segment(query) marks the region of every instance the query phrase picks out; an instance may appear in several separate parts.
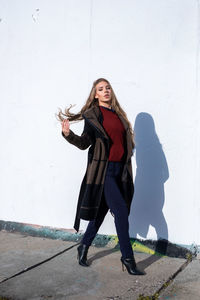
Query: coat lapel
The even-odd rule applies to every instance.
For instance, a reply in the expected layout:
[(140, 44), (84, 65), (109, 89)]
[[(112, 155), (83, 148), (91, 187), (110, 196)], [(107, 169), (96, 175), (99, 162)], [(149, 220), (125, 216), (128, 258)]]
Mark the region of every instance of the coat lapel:
[(133, 145), (130, 132), (129, 131), (128, 122), (127, 124), (126, 120), (120, 115), (117, 116), (119, 117), (121, 121), (124, 126), (126, 133), (127, 150), (127, 162), (130, 159), (133, 154)]
[(83, 116), (85, 118), (99, 131), (100, 131), (101, 135), (102, 133), (103, 135), (106, 139), (110, 139), (109, 138), (103, 127), (99, 121), (100, 115), (100, 111), (99, 106), (93, 106), (84, 113)]

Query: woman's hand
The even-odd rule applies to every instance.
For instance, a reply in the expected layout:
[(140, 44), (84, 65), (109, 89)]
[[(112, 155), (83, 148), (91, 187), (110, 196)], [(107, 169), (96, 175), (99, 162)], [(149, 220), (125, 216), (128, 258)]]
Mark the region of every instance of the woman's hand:
[(66, 119), (62, 121), (62, 130), (65, 136), (68, 136), (69, 135), (70, 127), (69, 121), (70, 120)]

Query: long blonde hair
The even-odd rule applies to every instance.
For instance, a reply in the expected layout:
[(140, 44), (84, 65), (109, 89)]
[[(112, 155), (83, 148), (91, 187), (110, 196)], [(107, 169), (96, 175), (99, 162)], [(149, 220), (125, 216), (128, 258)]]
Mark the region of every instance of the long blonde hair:
[(121, 107), (116, 97), (111, 85), (107, 79), (103, 78), (100, 78), (95, 81), (94, 82), (88, 98), (86, 101), (85, 105), (82, 107), (81, 111), (75, 114), (75, 113), (70, 112), (70, 108), (71, 109), (73, 105), (69, 105), (71, 106), (67, 108), (66, 107), (63, 113), (59, 107), (59, 111), (56, 115), (60, 121), (62, 121), (66, 118), (70, 121), (76, 121), (83, 120), (83, 113), (90, 108), (94, 106), (98, 106), (98, 100), (95, 96), (96, 92), (96, 85), (101, 82), (103, 81), (110, 85), (111, 91), (111, 106), (115, 111), (118, 115), (120, 115), (125, 119), (128, 124), (130, 133), (131, 133), (133, 145), (134, 145), (134, 135), (131, 123), (130, 122), (127, 117), (126, 113), (124, 111)]

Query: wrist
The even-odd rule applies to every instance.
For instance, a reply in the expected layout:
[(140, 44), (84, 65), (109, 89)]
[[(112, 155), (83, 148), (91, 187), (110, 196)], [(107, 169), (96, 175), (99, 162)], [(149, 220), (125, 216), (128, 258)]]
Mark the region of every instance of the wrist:
[(70, 132), (70, 131), (65, 132), (67, 131), (63, 131), (64, 136), (68, 136)]

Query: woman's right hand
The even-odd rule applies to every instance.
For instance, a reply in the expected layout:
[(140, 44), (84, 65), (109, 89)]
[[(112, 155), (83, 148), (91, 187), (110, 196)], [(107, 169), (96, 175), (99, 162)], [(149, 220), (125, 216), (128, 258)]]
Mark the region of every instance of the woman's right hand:
[(64, 119), (62, 122), (62, 131), (66, 137), (67, 136), (69, 135), (70, 127), (69, 120), (68, 119)]

